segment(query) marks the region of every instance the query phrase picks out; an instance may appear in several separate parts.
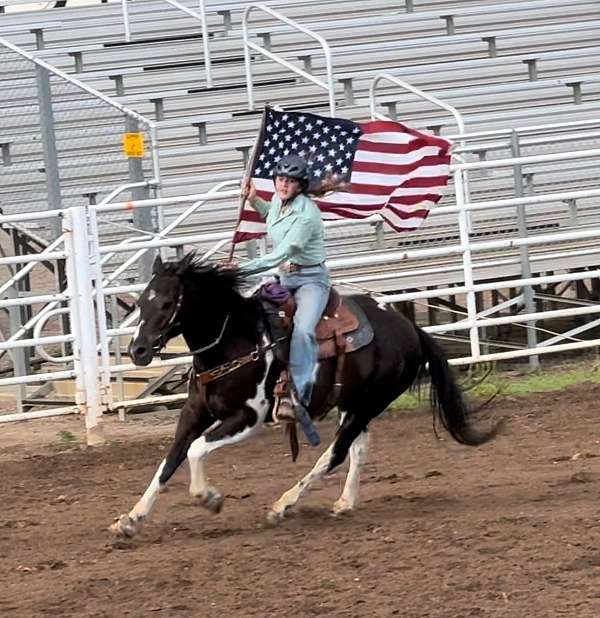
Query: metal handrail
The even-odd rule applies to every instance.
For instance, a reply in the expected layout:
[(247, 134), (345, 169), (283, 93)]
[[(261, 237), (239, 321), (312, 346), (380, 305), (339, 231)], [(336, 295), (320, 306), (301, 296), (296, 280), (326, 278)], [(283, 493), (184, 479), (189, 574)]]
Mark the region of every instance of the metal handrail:
[(456, 121), (460, 134), (465, 134), (465, 126), (460, 112), (454, 107), (432, 95), (423, 91), (407, 82), (389, 73), (385, 72), (375, 76), (370, 85), (369, 92), (369, 100), (371, 116), (374, 119), (381, 119), (388, 120), (388, 117), (377, 112), (377, 105), (376, 90), (380, 81), (387, 80), (414, 94), (423, 99), (428, 101), (452, 114)]
[[(213, 84), (212, 75), (212, 70), (210, 54), (210, 50), (208, 42), (209, 35), (207, 25), (205, 4), (204, 0), (198, 0), (200, 13), (193, 10), (182, 4), (176, 0), (162, 0), (175, 8), (200, 21), (202, 34), (204, 58), (205, 62), (206, 84), (207, 88), (212, 88)], [(129, 12), (128, 9), (128, 0), (121, 0), (124, 29), (126, 42), (132, 42)]]
[(155, 126), (154, 122), (135, 111), (130, 109), (90, 86), (71, 76), (21, 48), (15, 45), (3, 37), (0, 37), (0, 44), (31, 62), (43, 68), (64, 80), (72, 84), (79, 89), (101, 100), (126, 115), (131, 117), (148, 126)]
[[(263, 4), (255, 3), (245, 9), (242, 20), (242, 30), (245, 62), (248, 99), (249, 110), (254, 110), (254, 100), (252, 66), (252, 61), (249, 50), (252, 49), (297, 74), (328, 91), (330, 114), (333, 118), (335, 114), (335, 83), (331, 50), (326, 40), (320, 35), (269, 7)], [(264, 12), (292, 27), (299, 32), (312, 38), (320, 44), (324, 52), (327, 72), (327, 83), (322, 80), (292, 64), (279, 56), (249, 40), (248, 21), (250, 13), (255, 9)]]
[[(472, 323), (476, 320), (477, 316), (476, 298), (473, 289), (473, 282), (472, 248), (469, 242), (469, 233), (470, 227), (469, 212), (464, 206), (470, 201), (467, 170), (455, 165), (453, 169), (456, 201), (458, 213), (458, 224), (460, 239), (460, 246), (459, 251), (462, 255), (463, 270), (466, 293), (466, 306), (468, 320)], [(414, 94), (451, 114), (455, 120), (460, 134), (465, 132), (465, 125), (461, 114), (456, 108), (432, 95), (425, 92), (403, 80), (388, 73), (380, 73), (371, 81), (369, 99), (372, 118), (388, 119), (384, 115), (378, 114), (377, 109), (376, 88), (380, 81), (387, 80)], [(478, 358), (480, 354), (479, 335), (476, 325), (469, 328), (469, 336), (472, 358)], [(461, 147), (467, 147), (463, 139), (460, 143)]]
[(120, 112), (147, 127), (150, 138), (151, 146), (150, 151), (152, 162), (153, 178), (146, 183), (156, 187), (159, 192), (161, 184), (161, 176), (159, 158), (159, 149), (156, 123), (148, 118), (129, 108), (85, 83), (44, 61), (12, 43), (3, 37), (0, 37), (0, 45), (5, 47), (29, 61), (62, 79), (97, 99), (116, 109)]

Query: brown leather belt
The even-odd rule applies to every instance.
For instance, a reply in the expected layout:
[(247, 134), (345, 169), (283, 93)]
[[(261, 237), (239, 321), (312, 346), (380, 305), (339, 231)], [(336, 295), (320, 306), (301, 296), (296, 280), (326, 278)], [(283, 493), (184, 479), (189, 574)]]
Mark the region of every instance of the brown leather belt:
[(291, 262), (285, 262), (281, 264), (280, 269), (287, 273), (293, 273), (303, 269), (315, 267), (322, 266), (323, 262), (315, 264), (305, 265), (298, 264)]

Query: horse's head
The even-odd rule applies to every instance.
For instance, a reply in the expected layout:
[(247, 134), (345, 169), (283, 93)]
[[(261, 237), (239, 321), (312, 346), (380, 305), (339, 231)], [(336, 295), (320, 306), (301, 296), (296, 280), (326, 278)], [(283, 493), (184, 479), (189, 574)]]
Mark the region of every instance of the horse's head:
[(163, 262), (158, 256), (153, 263), (153, 276), (137, 302), (140, 312), (139, 324), (129, 347), (129, 354), (136, 365), (145, 366), (151, 362), (154, 355), (173, 337), (183, 334), (191, 350), (202, 347), (227, 328), (228, 333), (244, 331), (251, 339), (257, 331), (256, 325), (259, 317), (253, 304), (242, 297), (238, 290), (240, 280), (235, 271), (206, 264), (192, 251), (179, 261)]
[(164, 264), (158, 255), (153, 263), (153, 276), (137, 302), (140, 313), (139, 323), (137, 329), (129, 346), (129, 354), (135, 364), (139, 366), (148, 365), (152, 360), (155, 353), (166, 344), (168, 340), (181, 332), (178, 322), (178, 314), (181, 307), (183, 292), (182, 275), (189, 263), (189, 259)]

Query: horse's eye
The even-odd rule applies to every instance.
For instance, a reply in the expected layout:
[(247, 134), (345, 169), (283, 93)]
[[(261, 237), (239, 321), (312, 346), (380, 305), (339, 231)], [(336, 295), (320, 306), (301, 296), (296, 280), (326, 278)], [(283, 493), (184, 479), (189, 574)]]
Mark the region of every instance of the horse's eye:
[(171, 309), (171, 308), (173, 304), (171, 301), (169, 301), (162, 304), (162, 310), (166, 310), (164, 311)]

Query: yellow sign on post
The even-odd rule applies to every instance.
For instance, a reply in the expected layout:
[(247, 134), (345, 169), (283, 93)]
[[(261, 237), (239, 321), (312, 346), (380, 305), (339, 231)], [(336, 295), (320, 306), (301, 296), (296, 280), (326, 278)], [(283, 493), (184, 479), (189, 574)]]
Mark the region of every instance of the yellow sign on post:
[(137, 158), (142, 158), (144, 155), (144, 139), (142, 133), (125, 133), (123, 136), (123, 151), (126, 157)]

